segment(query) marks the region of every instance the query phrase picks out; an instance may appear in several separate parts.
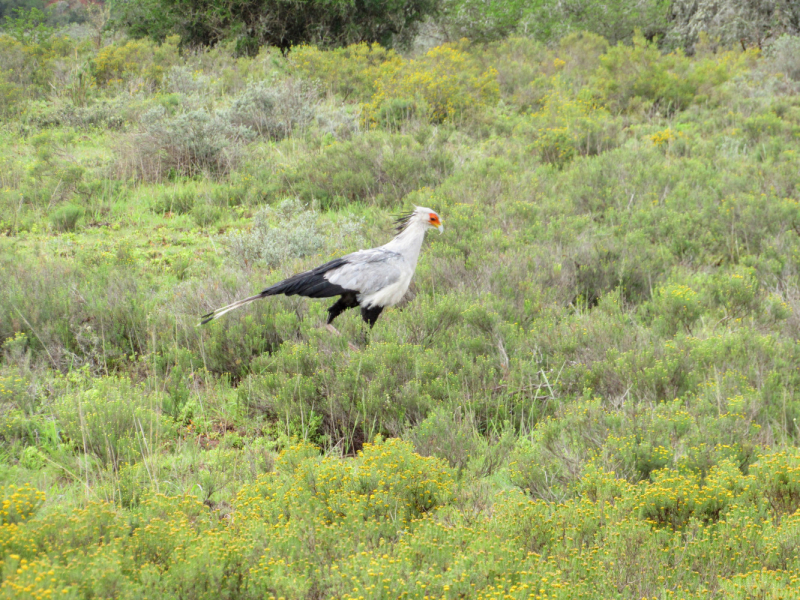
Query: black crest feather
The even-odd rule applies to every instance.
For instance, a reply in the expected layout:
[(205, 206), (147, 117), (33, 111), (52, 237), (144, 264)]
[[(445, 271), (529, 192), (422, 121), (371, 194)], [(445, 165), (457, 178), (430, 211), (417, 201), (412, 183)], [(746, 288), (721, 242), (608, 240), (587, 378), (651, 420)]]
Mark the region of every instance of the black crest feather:
[(395, 229), (397, 234), (398, 234), (405, 230), (414, 214), (415, 214), (416, 208), (408, 213), (396, 216), (395, 219)]

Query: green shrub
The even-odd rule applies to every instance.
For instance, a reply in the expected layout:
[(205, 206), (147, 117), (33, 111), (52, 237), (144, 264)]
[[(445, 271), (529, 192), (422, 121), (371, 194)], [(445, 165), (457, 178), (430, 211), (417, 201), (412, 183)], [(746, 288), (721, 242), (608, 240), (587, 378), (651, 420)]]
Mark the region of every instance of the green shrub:
[(453, 38), (465, 38), (481, 42), (502, 39), (526, 26), (521, 22), (525, 17), (527, 5), (523, 2), (517, 2), (513, 1), (495, 5), (488, 5), (472, 0), (446, 0), (441, 3), (440, 23)]
[[(657, 39), (662, 37), (669, 28), (673, 17), (671, 4), (662, 0), (646, 0), (633, 4), (620, 0), (605, 1), (593, 0), (583, 0), (573, 3), (558, 5), (556, 15), (547, 15), (547, 8), (541, 6), (526, 17), (530, 23), (535, 17), (544, 18), (548, 16), (562, 19), (567, 22), (570, 31), (587, 31), (605, 38), (612, 44), (620, 42), (629, 43), (640, 31), (648, 39)], [(531, 26), (535, 28), (540, 25), (532, 21)]]
[(418, 111), (418, 107), (413, 100), (400, 98), (391, 98), (381, 105), (376, 116), (376, 120), (379, 126), (383, 129), (391, 131), (395, 131), (400, 130), (403, 123), (415, 117)]
[(0, 114), (6, 116), (10, 116), (19, 110), (23, 94), (22, 87), (11, 81), (7, 73), (0, 71)]
[(434, 456), (446, 460), (451, 467), (461, 472), (477, 452), (479, 447), (480, 437), (475, 427), (474, 420), (467, 416), (445, 410), (439, 409), (434, 411), (423, 421), (409, 433), (408, 437), (413, 444), (416, 452), (423, 456)]
[(692, 326), (702, 313), (701, 299), (698, 293), (689, 286), (681, 284), (670, 284), (656, 291), (650, 308), (659, 327), (665, 335), (673, 335), (679, 331), (691, 331)]
[(751, 142), (757, 143), (762, 139), (766, 137), (772, 137), (781, 132), (784, 127), (784, 121), (772, 112), (761, 114), (755, 114), (743, 121), (742, 128), (747, 135)]
[(192, 210), (192, 218), (199, 227), (208, 227), (218, 222), (222, 215), (222, 211), (219, 207), (207, 202), (196, 203)]
[(273, 194), (295, 194), (304, 202), (318, 201), (322, 209), (327, 209), (344, 205), (351, 202), (365, 202), (392, 207), (408, 193), (421, 187), (434, 185), (446, 177), (454, 168), (453, 160), (446, 149), (435, 143), (423, 145), (411, 136), (372, 132), (345, 142), (336, 142), (324, 148), (320, 156), (308, 158), (293, 168), (279, 174), (278, 181), (273, 187)]
[(91, 388), (67, 395), (60, 399), (54, 408), (63, 436), (74, 446), (83, 449), (103, 464), (117, 470), (124, 464), (131, 464), (146, 459), (173, 436), (172, 426), (160, 415), (160, 399), (152, 395), (147, 395), (143, 387), (135, 385), (125, 378), (102, 378), (91, 381)]
[(474, 414), (461, 414), (460, 407), (455, 411), (440, 408), (432, 411), (425, 420), (409, 431), (406, 436), (414, 445), (415, 451), (423, 456), (434, 456), (446, 460), (452, 468), (457, 470), (459, 479), (465, 471), (476, 477), (486, 477), (495, 472), (506, 460), (512, 449), (515, 437), (509, 430), (493, 441), (489, 435), (482, 437), (477, 429)]
[(679, 52), (663, 56), (654, 44), (649, 43), (641, 36), (634, 36), (632, 46), (616, 45), (601, 57), (601, 66), (597, 73), (595, 84), (602, 98), (613, 112), (640, 109), (652, 109), (668, 116), (684, 109), (692, 103), (709, 97), (704, 91), (727, 81), (741, 67), (742, 61), (747, 59), (747, 55), (737, 56), (731, 53), (693, 62)]
[(335, 106), (328, 105), (320, 107), (317, 111), (315, 120), (318, 130), (322, 135), (323, 139), (342, 140), (347, 140), (360, 133), (363, 124), (363, 120), (360, 107), (353, 108), (347, 105)]
[[(0, 296), (4, 313), (17, 315), (0, 323), (0, 338), (13, 337), (16, 331), (28, 332), (32, 354), (55, 368), (63, 364), (76, 368), (89, 364), (97, 373), (115, 369), (129, 359), (130, 355), (145, 352), (148, 338), (148, 312), (155, 301), (148, 279), (139, 270), (131, 267), (131, 256), (122, 248), (113, 254), (106, 251), (99, 263), (87, 265), (83, 260), (29, 259), (3, 264), (4, 271), (13, 275), (13, 284), (3, 287)], [(97, 260), (100, 253), (90, 249), (86, 260)], [(73, 294), (80, 294), (81, 302), (70, 301)]]
[(51, 84), (55, 75), (74, 59), (76, 48), (75, 42), (66, 36), (57, 34), (50, 29), (43, 31), (30, 22), (24, 23), (32, 13), (14, 19), (20, 27), (20, 33), (13, 35), (13, 31), (8, 29), (0, 37), (0, 89), (4, 90), (5, 98), (0, 98), (0, 102), (6, 101), (8, 109), (17, 110), (24, 99), (44, 98), (52, 93)]
[(54, 228), (60, 232), (65, 232), (74, 231), (80, 218), (84, 215), (84, 210), (82, 207), (70, 204), (59, 207), (50, 216), (51, 222)]
[(687, 52), (698, 51), (705, 49), (716, 50), (720, 47), (760, 48), (770, 36), (786, 32), (795, 34), (799, 33), (797, 23), (800, 16), (800, 9), (792, 3), (781, 2), (771, 5), (762, 3), (738, 2), (717, 3), (712, 0), (691, 1), (687, 0), (676, 0), (671, 7), (672, 17), (665, 41), (669, 46), (686, 48)]
[(69, 99), (58, 105), (42, 107), (42, 111), (38, 111), (30, 104), (25, 116), (26, 120), (42, 127), (69, 126), (82, 129), (121, 130), (125, 127), (128, 115), (129, 99), (121, 97), (95, 99), (85, 105), (79, 105)]
[[(289, 335), (296, 330), (298, 318), (296, 314), (272, 303), (264, 303), (258, 311), (241, 312), (238, 318), (228, 319), (226, 323), (211, 327), (200, 333), (202, 341), (192, 340), (198, 345), (202, 345), (205, 353), (205, 366), (211, 372), (230, 376), (237, 380), (250, 373), (252, 360), (266, 353), (275, 352)], [(216, 305), (233, 302), (233, 297)], [(199, 310), (194, 312), (199, 315), (203, 312)], [(253, 292), (247, 291), (248, 296)], [(242, 297), (241, 293), (236, 297)]]
[(550, 128), (541, 131), (534, 145), (542, 161), (556, 166), (561, 168), (573, 159), (575, 152), (575, 148), (574, 143), (566, 128)]
[(541, 42), (527, 37), (510, 37), (487, 45), (481, 53), (473, 53), (473, 60), (478, 61), (484, 70), (491, 68), (497, 69), (498, 90), (503, 101), (515, 107), (525, 110), (530, 108), (534, 99), (538, 99), (544, 91), (542, 83), (544, 77), (542, 66), (547, 56), (547, 49)]
[[(29, 383), (18, 368), (6, 371), (0, 378), (0, 399), (4, 403), (15, 406), (18, 410), (22, 410), (29, 414), (33, 413), (36, 406), (35, 399), (30, 396)], [(6, 340), (3, 344), (3, 357), (6, 364), (11, 365), (24, 365), (29, 361), (30, 357), (27, 346), (27, 336), (22, 332), (18, 332), (14, 337)]]
[(167, 189), (158, 196), (152, 206), (153, 213), (162, 214), (166, 214), (170, 213), (179, 214), (186, 214), (191, 212), (195, 205), (197, 192), (194, 189), (188, 188)]
[(614, 148), (619, 145), (620, 129), (619, 122), (606, 111), (590, 99), (580, 97), (573, 99), (571, 93), (564, 91), (562, 82), (557, 82), (555, 89), (545, 95), (539, 100), (540, 108), (516, 126), (516, 131), (520, 133), (529, 133), (533, 138), (533, 148), (543, 162), (562, 168), (578, 155), (589, 156), (598, 154)]
[(657, 471), (652, 474), (652, 484), (642, 487), (643, 492), (639, 504), (639, 516), (657, 527), (669, 527), (674, 531), (684, 528), (692, 518), (707, 522), (717, 522), (723, 517), (726, 510), (751, 482), (752, 478), (744, 478), (736, 466), (729, 462), (723, 462), (721, 465), (714, 467), (702, 485), (698, 477), (667, 471)]
[[(361, 543), (377, 544), (381, 537), (394, 535), (405, 527), (414, 527), (414, 521), (452, 499), (454, 478), (445, 463), (435, 458), (424, 458), (413, 453), (410, 444), (395, 439), (380, 443), (366, 445), (349, 464), (332, 458), (320, 458), (310, 449), (288, 463), (282, 455), (276, 460), (276, 472), (263, 475), (253, 484), (242, 488), (237, 497), (242, 519), (249, 523), (286, 524), (272, 547), (264, 551), (277, 556), (299, 528), (308, 527), (322, 535), (318, 542), (335, 555), (352, 552), (352, 544), (343, 544), (330, 534), (359, 522)], [(295, 518), (284, 519), (287, 510), (295, 513)], [(292, 508), (301, 505), (306, 508), (296, 512)]]
[(711, 290), (713, 302), (724, 310), (724, 317), (740, 319), (753, 313), (758, 308), (760, 298), (760, 285), (755, 270), (747, 267), (739, 267), (728, 273), (720, 272), (712, 279)]
[(131, 36), (161, 39), (173, 33), (191, 47), (212, 46), (228, 41), (232, 42), (232, 50), (240, 54), (254, 55), (262, 45), (280, 48), (284, 52), (295, 46), (315, 43), (331, 47), (361, 42), (370, 43), (408, 43), (413, 37), (420, 22), (436, 11), (436, 4), (431, 0), (406, 0), (402, 2), (368, 6), (355, 6), (345, 10), (339, 5), (331, 5), (321, 0), (315, 0), (303, 6), (287, 5), (272, 5), (262, 6), (245, 0), (227, 8), (210, 0), (194, 0), (188, 5), (172, 0), (159, 0), (130, 6), (124, 4), (114, 9), (116, 21)]
[(187, 65), (174, 65), (167, 71), (165, 84), (164, 87), (169, 91), (176, 94), (182, 94), (187, 95), (207, 93), (210, 86), (209, 78), (201, 73), (194, 71)]
[(122, 44), (112, 44), (101, 49), (91, 61), (92, 74), (99, 85), (107, 85), (120, 84), (126, 81), (138, 79), (144, 84), (154, 87), (160, 85), (168, 69), (178, 62), (178, 36), (167, 37), (163, 44), (157, 44), (147, 40), (130, 40)]
[(519, 439), (510, 457), (509, 474), (513, 483), (535, 497), (553, 501), (560, 501), (570, 496), (581, 475), (583, 467), (599, 448), (607, 435), (608, 426), (597, 401), (564, 408), (556, 419), (549, 417), (539, 422), (529, 437)]
[(553, 43), (573, 32), (587, 32), (604, 37), (613, 43), (630, 41), (637, 30), (642, 30), (648, 39), (663, 37), (671, 22), (670, 3), (659, 0), (644, 0), (632, 4), (623, 0), (600, 1), (596, 0), (579, 0), (567, 3), (551, 2), (532, 3), (513, 1), (488, 6), (479, 0), (445, 0), (441, 8), (441, 26), (453, 37), (466, 37), (472, 40), (484, 41), (501, 39), (513, 34), (528, 36), (540, 42)]
[[(409, 424), (414, 425), (425, 417), (435, 401), (445, 396), (445, 382), (438, 380), (436, 375), (443, 367), (440, 360), (416, 346), (391, 342), (373, 342), (356, 357), (341, 354), (346, 343), (340, 340), (332, 342), (321, 332), (306, 343), (285, 343), (270, 357), (265, 356), (253, 363), (254, 374), (248, 381), (249, 392), (260, 412), (277, 416), (284, 421), (309, 422), (310, 415), (322, 415), (323, 433), (331, 444), (344, 444), (345, 448), (359, 448), (362, 442), (371, 440), (378, 434), (399, 435)], [(331, 343), (335, 344), (337, 354), (341, 356), (338, 376), (332, 381), (331, 363), (323, 358)]]

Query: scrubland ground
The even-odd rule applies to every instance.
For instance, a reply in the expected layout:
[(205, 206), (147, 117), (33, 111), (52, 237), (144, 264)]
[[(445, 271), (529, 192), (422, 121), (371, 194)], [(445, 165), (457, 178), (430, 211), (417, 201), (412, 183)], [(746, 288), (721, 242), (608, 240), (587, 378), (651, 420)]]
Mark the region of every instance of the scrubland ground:
[[(101, 48), (55, 35), (38, 39), (0, 36), (0, 482), (0, 596), (11, 598), (794, 598), (800, 588), (800, 170), (800, 38), (784, 37), (763, 53), (697, 47), (694, 56), (664, 54), (641, 38), (616, 47), (589, 33), (546, 46), (519, 37), (476, 47), (456, 42), (411, 57), (366, 44), (328, 52), (309, 47), (236, 59), (228, 47), (180, 53), (175, 38), (159, 44), (123, 39)], [(440, 211), (445, 233), (429, 235), (407, 304), (386, 311), (369, 334), (355, 310), (338, 318), (339, 338), (323, 329), (326, 302), (281, 297), (259, 302), (201, 328), (197, 316), (347, 251), (383, 243), (391, 237), (391, 217), (417, 204)]]

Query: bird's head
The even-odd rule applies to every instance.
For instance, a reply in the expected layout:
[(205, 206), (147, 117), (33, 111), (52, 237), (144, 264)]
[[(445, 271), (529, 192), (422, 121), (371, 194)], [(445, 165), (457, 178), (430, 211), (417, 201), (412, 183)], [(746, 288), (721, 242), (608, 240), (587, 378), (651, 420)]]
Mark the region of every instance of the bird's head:
[(439, 230), (440, 234), (443, 233), (443, 226), (440, 219), (439, 215), (435, 211), (425, 208), (419, 208), (416, 210), (422, 210), (428, 226), (432, 228), (436, 228)]
[(414, 211), (396, 220), (398, 233), (404, 231), (411, 223), (418, 223), (427, 229), (430, 228), (437, 228), (442, 234), (443, 228), (439, 215), (431, 209), (423, 207), (416, 207)]

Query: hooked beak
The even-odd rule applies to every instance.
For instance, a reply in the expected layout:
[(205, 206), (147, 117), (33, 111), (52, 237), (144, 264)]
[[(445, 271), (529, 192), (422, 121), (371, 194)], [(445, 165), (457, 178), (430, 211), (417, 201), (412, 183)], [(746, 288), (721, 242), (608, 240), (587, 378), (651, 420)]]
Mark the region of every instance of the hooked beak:
[(443, 232), (443, 225), (440, 224), (438, 227), (438, 231), (440, 232), (441, 235)]

